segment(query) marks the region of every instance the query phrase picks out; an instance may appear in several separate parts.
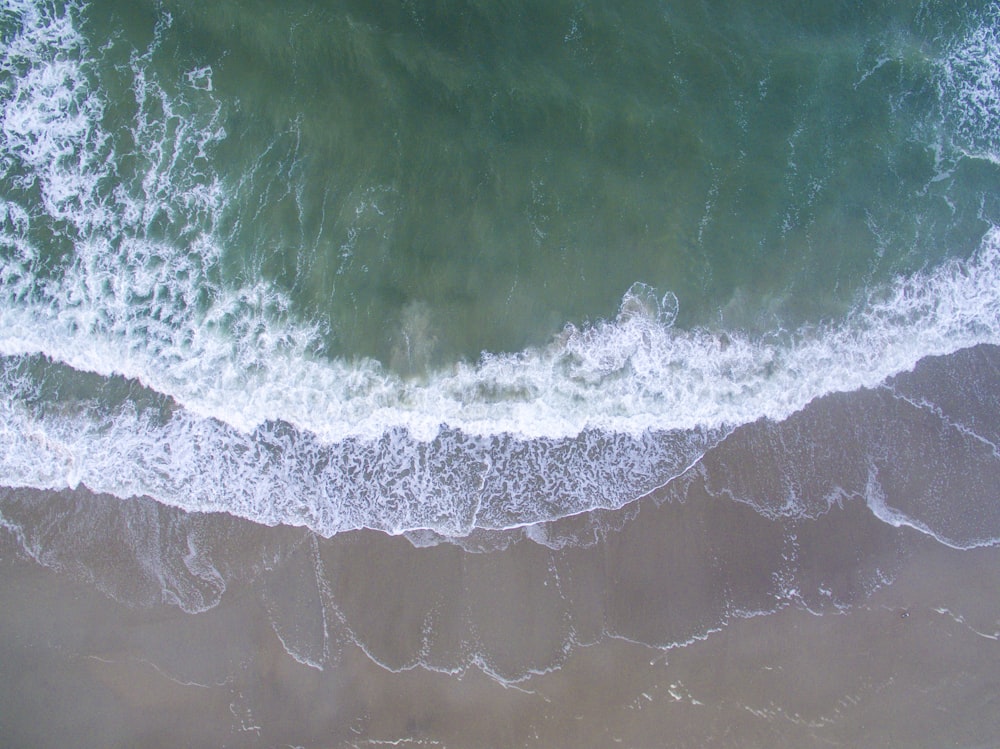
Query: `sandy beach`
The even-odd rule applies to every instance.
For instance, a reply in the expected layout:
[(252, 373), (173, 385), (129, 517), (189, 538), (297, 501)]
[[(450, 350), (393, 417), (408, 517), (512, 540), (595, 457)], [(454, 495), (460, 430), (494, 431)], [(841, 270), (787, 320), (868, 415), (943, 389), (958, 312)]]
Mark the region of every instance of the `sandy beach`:
[[(399, 537), (363, 530), (322, 538), (303, 528), (262, 526), (224, 514), (191, 514), (142, 498), (127, 501), (89, 493), (4, 490), (0, 497), (0, 745), (23, 747), (424, 747), (990, 747), (1000, 735), (1000, 548), (975, 545), (997, 528), (993, 458), (986, 442), (995, 421), (987, 407), (996, 350), (982, 349), (927, 362), (881, 389), (822, 399), (779, 425), (764, 421), (738, 430), (678, 479), (621, 511), (597, 511), (535, 526), (447, 540), (422, 532)], [(914, 406), (923, 391), (949, 386), (936, 413)]]
[(0, 501), (7, 529), (0, 534), (0, 721), (3, 746), (456, 747), (893, 747), (988, 746), (1000, 733), (996, 703), (1000, 693), (1000, 549), (952, 550), (909, 528), (894, 528), (878, 520), (859, 498), (849, 499), (813, 520), (770, 520), (745, 504), (705, 493), (706, 472), (620, 512), (554, 523), (533, 541), (519, 531), (481, 540), (472, 552), (450, 543), (418, 549), (406, 538), (361, 531), (323, 540), (302, 529), (263, 527), (222, 515), (188, 516), (143, 499), (130, 503), (83, 493), (7, 492)]

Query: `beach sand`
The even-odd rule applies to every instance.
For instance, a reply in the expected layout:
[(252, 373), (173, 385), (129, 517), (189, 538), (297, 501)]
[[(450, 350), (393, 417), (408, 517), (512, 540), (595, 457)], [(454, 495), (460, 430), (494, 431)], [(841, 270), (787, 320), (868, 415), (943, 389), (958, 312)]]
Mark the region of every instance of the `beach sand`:
[[(1000, 549), (953, 551), (910, 529), (882, 524), (858, 501), (846, 502), (814, 523), (775, 523), (740, 503), (710, 497), (692, 480), (682, 502), (645, 500), (599, 532), (589, 545), (553, 549), (512, 533), (506, 548), (474, 553), (449, 544), (417, 549), (405, 538), (361, 531), (323, 540), (303, 530), (257, 526), (225, 516), (186, 516), (141, 500), (144, 522), (157, 525), (160, 556), (136, 554), (152, 533), (124, 515), (137, 504), (77, 494), (9, 493), (3, 501), (5, 515), (36, 513), (35, 523), (50, 540), (73, 531), (74, 518), (119, 517), (118, 527), (138, 531), (130, 542), (121, 534), (45, 557), (41, 542), (0, 533), (0, 733), (4, 747), (285, 746), (614, 747), (986, 746), (1000, 736)], [(164, 560), (178, 561), (182, 525), (215, 544), (210, 555), (226, 588), (214, 597), (205, 568), (167, 570)], [(184, 592), (206, 609), (192, 614), (175, 605)], [(23, 549), (34, 549), (49, 567), (28, 558)]]
[(364, 530), (323, 538), (302, 527), (266, 527), (225, 514), (191, 514), (142, 498), (124, 500), (77, 491), (2, 490), (0, 508), (0, 746), (25, 747), (425, 747), (995, 747), (1000, 733), (1000, 550), (994, 540), (998, 521), (995, 386), (998, 350), (988, 347), (925, 363), (878, 389), (824, 397), (780, 424), (764, 421), (739, 428), (688, 471), (649, 496), (615, 511), (597, 511), (527, 528), (481, 532), (450, 542), (421, 532), (405, 537)]

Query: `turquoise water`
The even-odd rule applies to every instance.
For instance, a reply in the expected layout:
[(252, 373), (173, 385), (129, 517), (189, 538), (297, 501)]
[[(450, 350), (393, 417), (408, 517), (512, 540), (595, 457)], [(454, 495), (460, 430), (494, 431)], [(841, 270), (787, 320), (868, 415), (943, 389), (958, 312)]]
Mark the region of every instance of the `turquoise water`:
[(6, 0), (0, 6), (2, 137), (0, 157), (0, 352), (3, 356), (3, 484), (38, 487), (86, 486), (123, 497), (145, 495), (189, 509), (222, 509), (265, 522), (306, 524), (326, 534), (358, 526), (457, 533), (529, 523), (595, 507), (619, 507), (677, 475), (736, 426), (764, 417), (781, 421), (821, 394), (875, 386), (922, 358), (1000, 339), (1000, 7), (993, 3), (638, 3), (364, 2), (58, 3)]
[[(220, 244), (222, 283), (246, 285), (261, 279), (288, 296), (296, 317), (323, 324), (323, 350), (332, 356), (370, 356), (405, 374), (546, 342), (566, 324), (613, 317), (625, 292), (638, 280), (678, 297), (679, 323), (764, 330), (843, 315), (871, 286), (949, 255), (968, 256), (988, 227), (976, 209), (994, 183), (946, 177), (956, 158), (945, 138), (940, 86), (950, 34), (972, 29), (978, 14), (909, 4), (857, 9), (856, 4), (713, 9), (703, 4), (546, 4), (544, 9), (497, 3), (321, 4), (167, 3), (87, 10), (93, 47), (115, 39), (95, 72), (115, 79), (121, 111), (105, 121), (109, 133), (126, 131), (135, 115), (134, 71), (107, 72), (111, 59), (146, 54), (140, 68), (197, 131), (218, 130), (204, 166), (187, 159), (173, 168), (196, 185), (218, 179), (223, 197), (203, 225)], [(180, 139), (154, 126), (153, 141)]]

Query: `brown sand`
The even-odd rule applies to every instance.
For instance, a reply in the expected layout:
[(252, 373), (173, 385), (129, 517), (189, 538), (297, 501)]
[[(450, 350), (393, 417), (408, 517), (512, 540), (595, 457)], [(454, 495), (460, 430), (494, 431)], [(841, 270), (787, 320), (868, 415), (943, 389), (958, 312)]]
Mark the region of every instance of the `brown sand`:
[[(225, 515), (191, 515), (142, 498), (124, 501), (86, 493), (0, 490), (0, 746), (7, 747), (716, 747), (1000, 747), (1000, 546), (960, 551), (874, 512), (884, 499), (947, 538), (982, 544), (998, 536), (1000, 464), (991, 445), (1000, 443), (996, 393), (997, 349), (922, 366), (888, 388), (823, 399), (779, 425), (763, 422), (738, 430), (683, 478), (618, 512), (597, 511), (526, 530), (476, 534), (457, 545), (357, 531), (325, 540), (299, 528), (266, 528)], [(919, 404), (926, 389), (942, 391), (933, 409)]]
[[(70, 568), (57, 573), (27, 559), (11, 533), (0, 534), (0, 745), (23, 747), (295, 746), (616, 747), (991, 746), (1000, 736), (1000, 549), (959, 552), (875, 521), (859, 501), (797, 530), (795, 568), (788, 567), (788, 530), (740, 504), (699, 496), (693, 483), (684, 503), (643, 502), (621, 528), (589, 547), (553, 549), (522, 539), (491, 553), (470, 553), (450, 544), (417, 550), (406, 540), (363, 531), (324, 541), (295, 529), (264, 529), (222, 516), (201, 516), (200, 525), (226, 541), (226, 569), (236, 569), (217, 605), (192, 615), (167, 602), (127, 606), (108, 597)], [(792, 575), (801, 590), (828, 589), (840, 605), (808, 604), (811, 593), (788, 597), (782, 575)], [(898, 579), (869, 593), (875, 574)], [(88, 513), (100, 501), (120, 508), (116, 499), (89, 498)], [(37, 495), (36, 509), (61, 499)], [(691, 640), (684, 647), (650, 647)], [(122, 557), (109, 541), (105, 553)]]

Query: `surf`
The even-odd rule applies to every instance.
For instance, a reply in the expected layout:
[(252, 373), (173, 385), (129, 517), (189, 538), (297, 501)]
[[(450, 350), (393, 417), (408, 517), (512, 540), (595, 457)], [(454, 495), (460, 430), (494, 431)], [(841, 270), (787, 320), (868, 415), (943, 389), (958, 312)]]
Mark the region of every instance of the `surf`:
[[(598, 508), (616, 509), (677, 477), (736, 428), (762, 419), (780, 422), (823, 395), (875, 387), (921, 360), (1000, 339), (1000, 230), (988, 224), (977, 252), (967, 259), (953, 258), (865, 290), (844, 317), (762, 333), (676, 325), (679, 303), (673, 292), (638, 281), (624, 293), (616, 316), (568, 324), (547, 344), (512, 353), (488, 353), (406, 378), (375, 360), (325, 356), (326, 321), (301, 316), (290, 295), (259, 277), (234, 286), (221, 270), (229, 235), (222, 219), (232, 188), (213, 168), (212, 153), (227, 138), (209, 67), (194, 67), (168, 83), (154, 70), (152, 50), (131, 52), (119, 72), (131, 90), (131, 128), (124, 134), (105, 130), (106, 100), (91, 58), (96, 53), (76, 27), (83, 5), (43, 9), (25, 1), (6, 5), (15, 22), (2, 56), (3, 178), (14, 188), (0, 201), (2, 406), (3, 484), (36, 488), (85, 487), (124, 498), (143, 496), (190, 510), (222, 510), (268, 524), (306, 525), (326, 535), (364, 526), (399, 533), (421, 529), (462, 536), (477, 528), (514, 528)], [(956, 111), (971, 112), (957, 132), (975, 134), (956, 150), (991, 153), (982, 97), (995, 90), (993, 68), (967, 70), (977, 49), (996, 56), (996, 34), (976, 32), (958, 42), (941, 79), (944, 119)], [(111, 381), (126, 381), (128, 396), (111, 402), (101, 396)], [(89, 387), (43, 387), (45, 382), (91, 382)]]

